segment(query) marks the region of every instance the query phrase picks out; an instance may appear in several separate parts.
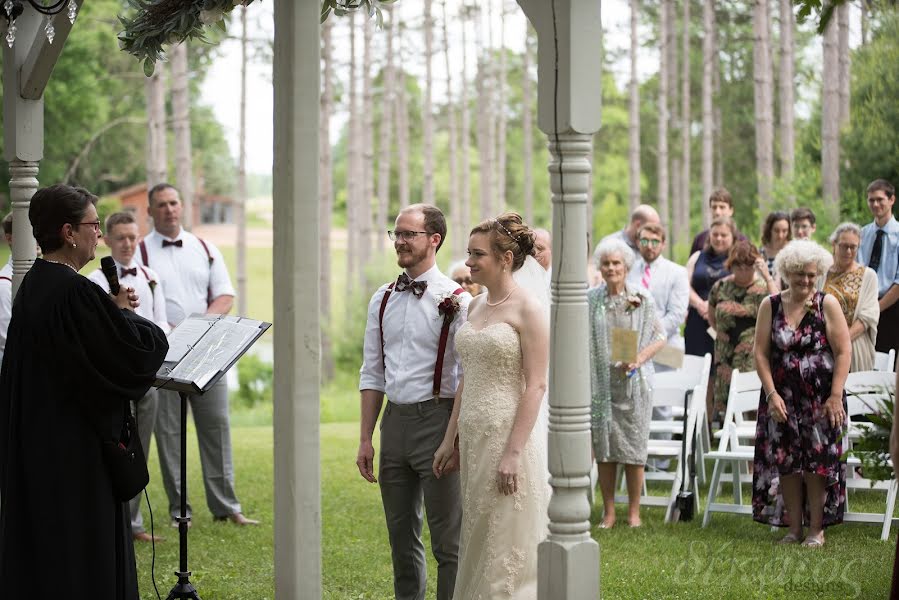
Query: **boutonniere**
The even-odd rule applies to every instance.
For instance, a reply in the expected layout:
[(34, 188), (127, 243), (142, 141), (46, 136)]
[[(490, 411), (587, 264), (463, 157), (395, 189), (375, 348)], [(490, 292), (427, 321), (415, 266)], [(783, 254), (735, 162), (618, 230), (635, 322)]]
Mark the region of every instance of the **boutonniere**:
[(630, 295), (625, 298), (628, 304), (626, 310), (627, 314), (632, 312), (642, 305), (642, 300), (639, 295)]
[(151, 295), (155, 295), (155, 289), (157, 285), (157, 284), (156, 280), (149, 279), (151, 280), (148, 281), (148, 285), (151, 291)]
[(437, 306), (439, 314), (443, 316), (444, 320), (452, 321), (461, 309), (459, 298), (456, 294), (449, 294), (449, 295), (442, 297), (438, 302)]
[(810, 298), (805, 301), (804, 305), (806, 313), (811, 314), (815, 312), (815, 309), (814, 298)]

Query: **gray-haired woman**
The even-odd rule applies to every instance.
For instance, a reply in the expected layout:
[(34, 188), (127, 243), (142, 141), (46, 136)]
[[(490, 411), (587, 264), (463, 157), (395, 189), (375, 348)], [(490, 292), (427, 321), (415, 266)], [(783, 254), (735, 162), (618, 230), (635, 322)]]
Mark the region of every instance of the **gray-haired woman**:
[[(624, 463), (629, 501), (628, 522), (631, 527), (640, 527), (639, 503), (646, 459), (652, 405), (649, 384), (652, 373), (651, 359), (665, 344), (665, 333), (653, 307), (652, 295), (643, 290), (626, 285), (626, 278), (634, 259), (633, 251), (621, 240), (611, 239), (601, 243), (597, 252), (597, 265), (605, 283), (588, 291), (590, 330), (592, 421), (593, 447), (599, 470), (599, 479), (604, 508), (602, 528), (611, 528), (615, 522), (614, 490), (617, 465)], [(629, 360), (613, 361), (612, 337), (624, 338), (623, 331), (616, 335), (616, 330), (635, 331), (637, 338), (636, 355)]]

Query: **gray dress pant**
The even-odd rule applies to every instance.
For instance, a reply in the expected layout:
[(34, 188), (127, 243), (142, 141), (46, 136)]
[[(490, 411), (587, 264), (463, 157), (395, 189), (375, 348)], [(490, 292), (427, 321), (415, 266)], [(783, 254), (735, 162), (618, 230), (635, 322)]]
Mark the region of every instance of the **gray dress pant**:
[(461, 523), (461, 491), (459, 473), (455, 472), (437, 479), (432, 472), (433, 457), (445, 434), (452, 408), (452, 399), (436, 404), (432, 402), (412, 405), (399, 405), (388, 403), (381, 421), (379, 480), (392, 553), (395, 596), (397, 600), (425, 600), (427, 582), (425, 550), (421, 540), (423, 503), (426, 511), (431, 538), (431, 549), (438, 566), (436, 599), (451, 600), (457, 571)]
[[(149, 448), (156, 421), (158, 404), (158, 391), (151, 388), (143, 398), (136, 402), (131, 402), (132, 412), (137, 422), (139, 438), (145, 457), (149, 458)], [(146, 532), (140, 507), (144, 497), (143, 491), (130, 501), (129, 506), (133, 534)]]
[[(199, 451), (207, 505), (214, 517), (224, 517), (242, 511), (235, 492), (230, 433), (228, 390), (224, 377), (203, 395), (188, 395), (188, 401), (197, 432)], [(169, 511), (172, 518), (180, 515), (181, 489), (180, 484), (180, 445), (181, 441), (180, 420), (180, 398), (178, 393), (168, 390), (159, 390), (159, 404), (156, 427), (156, 437), (163, 482), (169, 502)], [(192, 510), (188, 501), (187, 516), (191, 516)]]

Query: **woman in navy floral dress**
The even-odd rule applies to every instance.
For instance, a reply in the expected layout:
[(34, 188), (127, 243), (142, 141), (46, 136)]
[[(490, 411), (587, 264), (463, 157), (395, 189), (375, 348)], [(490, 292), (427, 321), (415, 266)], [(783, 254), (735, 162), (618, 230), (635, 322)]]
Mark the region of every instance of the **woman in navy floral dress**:
[[(789, 527), (791, 532), (780, 541), (818, 548), (824, 544), (824, 527), (842, 522), (845, 493), (845, 463), (841, 459), (846, 412), (844, 385), (848, 373), (851, 350), (848, 328), (837, 299), (816, 291), (816, 278), (829, 267), (830, 258), (825, 250), (812, 241), (793, 241), (778, 253), (776, 268), (790, 284), (787, 290), (764, 300), (759, 309), (755, 341), (756, 367), (762, 383), (756, 434), (752, 500), (754, 520), (771, 525)], [(809, 527), (803, 538), (803, 525)]]

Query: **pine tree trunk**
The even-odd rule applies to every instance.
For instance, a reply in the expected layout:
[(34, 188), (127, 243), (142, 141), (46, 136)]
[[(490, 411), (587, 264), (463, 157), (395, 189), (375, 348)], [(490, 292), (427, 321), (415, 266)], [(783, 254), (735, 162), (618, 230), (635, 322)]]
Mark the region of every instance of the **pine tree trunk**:
[[(357, 84), (356, 13), (351, 11), (349, 22), (350, 49), (349, 60), (349, 90), (347, 99), (349, 116), (348, 127), (346, 179), (346, 222), (347, 264), (346, 275), (347, 295), (351, 296), (355, 290), (359, 271), (358, 215), (359, 191), (360, 182), (358, 178), (358, 170), (361, 162), (359, 133), (358, 129)], [(350, 308), (347, 302), (347, 316), (350, 317)]]
[(831, 223), (836, 223), (839, 219), (840, 154), (839, 135), (840, 105), (839, 39), (839, 26), (837, 18), (832, 18), (827, 25), (823, 36), (822, 109), (822, 141), (821, 149), (822, 161), (821, 168), (824, 203)]
[(190, 230), (194, 224), (194, 204), (195, 198), (191, 146), (190, 105), (189, 95), (187, 43), (183, 42), (173, 47), (170, 54), (172, 69), (172, 95), (173, 127), (175, 147), (175, 169), (176, 180), (183, 206), (183, 214), (182, 223), (185, 228)]
[(165, 101), (165, 83), (164, 79), (165, 63), (160, 63), (151, 77), (145, 79), (145, 89), (147, 109), (147, 137), (146, 166), (148, 190), (158, 184), (164, 182), (168, 179)]
[(362, 102), (357, 120), (361, 140), (359, 174), (361, 183), (360, 187), (359, 218), (359, 252), (360, 266), (359, 279), (361, 287), (366, 288), (366, 274), (365, 269), (372, 256), (372, 203), (374, 196), (374, 110), (372, 72), (372, 58), (371, 46), (373, 30), (373, 18), (363, 18), (362, 94)]
[(680, 88), (678, 84), (680, 76), (679, 63), (679, 46), (677, 36), (677, 23), (678, 19), (677, 0), (668, 0), (667, 32), (668, 70), (668, 105), (669, 133), (668, 147), (669, 155), (669, 216), (665, 224), (669, 232), (668, 251), (672, 251), (676, 241), (678, 212), (680, 204), (680, 195), (679, 176), (680, 164), (677, 160), (679, 134), (681, 125), (679, 119), (680, 111), (679, 96)]
[(637, 77), (637, 54), (639, 46), (638, 31), (638, 18), (640, 6), (639, 0), (630, 0), (630, 72), (629, 95), (629, 207), (632, 212), (641, 202), (640, 183), (641, 172), (640, 157), (640, 121), (639, 98), (639, 85)]
[(241, 20), (241, 77), (239, 135), (239, 151), (236, 213), (235, 217), (237, 234), (236, 247), (237, 306), (239, 315), (248, 315), (247, 271), (246, 258), (247, 253), (246, 228), (247, 182), (246, 121), (247, 95), (247, 75), (248, 53), (247, 25), (246, 6), (240, 8)]
[(780, 20), (780, 47), (779, 90), (780, 94), (779, 115), (781, 176), (788, 182), (792, 181), (795, 159), (795, 142), (794, 119), (795, 110), (794, 71), (794, 41), (795, 19), (791, 0), (779, 0)]
[(423, 92), (422, 119), (422, 130), (423, 134), (422, 145), (423, 174), (422, 201), (428, 204), (434, 204), (434, 187), (433, 183), (434, 157), (434, 145), (433, 141), (434, 133), (432, 107), (432, 99), (433, 77), (432, 73), (433, 49), (433, 33), (432, 0), (424, 0), (424, 38), (425, 84)]
[(467, 239), (463, 232), (466, 224), (462, 219), (458, 186), (458, 155), (456, 109), (453, 93), (453, 83), (450, 56), (450, 44), (448, 30), (448, 20), (447, 5), (450, 0), (444, 0), (442, 4), (442, 30), (444, 49), (444, 60), (446, 72), (446, 101), (448, 144), (448, 168), (449, 176), (448, 187), (450, 219), (452, 226), (448, 234), (452, 241), (451, 245), (454, 257), (459, 257), (464, 255)]
[(331, 320), (331, 240), (333, 197), (332, 159), (330, 139), (330, 119), (333, 112), (333, 75), (332, 34), (335, 20), (329, 19), (322, 24), (322, 91), (320, 103), (319, 140), (320, 161), (319, 168), (320, 189), (319, 193), (320, 215), (319, 231), (320, 253), (320, 273), (319, 284), (322, 321), (321, 341), (322, 347), (322, 377), (326, 382), (334, 377), (334, 362), (331, 348), (332, 344), (328, 331)]
[(396, 57), (399, 68), (397, 73), (398, 79), (396, 83), (396, 106), (395, 120), (396, 126), (398, 189), (400, 208), (404, 208), (410, 205), (409, 154), (409, 128), (408, 97), (406, 85), (406, 73), (404, 69), (403, 49), (402, 24), (397, 16), (395, 47)]
[(496, 82), (497, 88), (496, 102), (493, 112), (493, 116), (495, 120), (496, 142), (495, 156), (496, 160), (496, 173), (494, 198), (495, 202), (495, 213), (500, 214), (506, 210), (506, 134), (507, 124), (506, 120), (507, 70), (507, 56), (505, 44), (505, 0), (500, 0), (500, 18), (501, 22), (500, 37), (498, 71)]
[[(716, 13), (714, 17), (715, 25), (712, 31), (713, 57), (712, 87), (713, 103), (714, 138), (713, 142), (714, 166), (714, 180), (716, 186), (725, 186), (725, 180), (723, 147), (723, 118), (720, 100), (721, 96), (721, 77), (722, 67), (719, 52), (719, 40)], [(707, 198), (703, 198), (703, 203), (707, 205)]]
[(460, 202), (461, 206), (461, 218), (464, 229), (463, 235), (464, 243), (467, 248), (467, 232), (473, 224), (471, 218), (471, 191), (470, 142), (471, 137), (470, 130), (470, 104), (467, 74), (468, 62), (467, 44), (468, 14), (461, 19), (462, 33), (462, 67), (460, 107), (460, 122), (461, 184)]
[(691, 75), (690, 60), (691, 4), (690, 0), (684, 0), (683, 5), (682, 55), (681, 125), (681, 169), (679, 202), (676, 223), (677, 234), (676, 239), (681, 243), (689, 243), (689, 227), (691, 168)]
[(494, 173), (492, 123), (490, 112), (491, 98), (493, 92), (491, 82), (491, 72), (483, 38), (483, 28), (480, 19), (476, 19), (476, 44), (478, 59), (478, 64), (476, 86), (478, 96), (477, 101), (477, 129), (476, 133), (478, 142), (480, 193), (480, 220), (486, 219), (495, 216), (493, 208), (493, 194), (494, 188), (493, 177)]
[(773, 209), (773, 196), (772, 189), (774, 177), (773, 152), (773, 129), (772, 68), (770, 45), (770, 20), (767, 0), (754, 0), (753, 22), (754, 40), (753, 65), (754, 81), (754, 107), (756, 126), (756, 162), (759, 204), (759, 214), (764, 216)]
[(714, 55), (714, 0), (703, 0), (703, 36), (702, 53), (703, 59), (702, 82), (702, 149), (701, 182), (702, 186), (701, 201), (703, 220), (703, 227), (708, 228), (711, 218), (708, 201), (713, 190), (714, 164), (713, 151), (714, 129), (712, 79), (713, 81)]
[(849, 13), (850, 7), (848, 3), (843, 3), (838, 7), (836, 15), (838, 17), (839, 33), (839, 77), (840, 119), (839, 123), (841, 129), (847, 127), (850, 123), (850, 61), (849, 38)]
[(868, 40), (869, 32), (869, 17), (868, 0), (860, 0), (860, 12), (861, 44), (866, 45)]
[(669, 197), (669, 190), (670, 184), (668, 167), (669, 163), (668, 143), (670, 114), (669, 109), (669, 52), (668, 47), (670, 39), (668, 34), (671, 11), (671, 0), (661, 0), (659, 35), (661, 44), (659, 50), (660, 61), (659, 80), (658, 115), (658, 162), (657, 171), (658, 181), (657, 186), (659, 215), (665, 228), (670, 228)]
[(533, 114), (531, 109), (533, 101), (533, 90), (530, 75), (533, 62), (533, 46), (532, 29), (530, 25), (526, 23), (522, 79), (522, 129), (523, 149), (522, 153), (523, 171), (523, 203), (526, 222), (533, 226), (534, 222), (533, 163)]
[(380, 105), (381, 111), (380, 134), (378, 160), (377, 195), (377, 209), (375, 235), (375, 248), (380, 255), (386, 248), (387, 239), (383, 232), (383, 228), (388, 228), (388, 220), (391, 167), (393, 152), (394, 107), (396, 99), (396, 82), (394, 52), (394, 39), (398, 17), (396, 12), (385, 5), (382, 9), (389, 20), (388, 28), (386, 32), (386, 63), (383, 75), (383, 87)]

